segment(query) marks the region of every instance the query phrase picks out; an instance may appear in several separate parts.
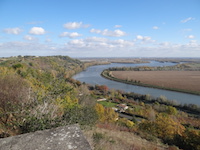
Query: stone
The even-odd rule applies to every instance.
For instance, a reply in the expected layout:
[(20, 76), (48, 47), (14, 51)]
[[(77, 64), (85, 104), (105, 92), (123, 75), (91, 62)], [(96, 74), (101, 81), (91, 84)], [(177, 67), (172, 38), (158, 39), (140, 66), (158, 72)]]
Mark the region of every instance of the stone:
[(85, 138), (81, 131), (80, 127), (77, 125), (68, 125), (70, 126), (65, 126), (41, 131), (37, 131), (32, 133), (23, 134), (6, 138), (0, 139), (0, 150), (91, 150), (91, 148), (88, 142)]

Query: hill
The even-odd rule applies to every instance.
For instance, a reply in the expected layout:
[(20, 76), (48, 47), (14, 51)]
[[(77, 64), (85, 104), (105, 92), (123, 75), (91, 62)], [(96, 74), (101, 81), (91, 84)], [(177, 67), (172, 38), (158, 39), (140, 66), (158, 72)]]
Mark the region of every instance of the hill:
[[(93, 86), (82, 83), (71, 78), (71, 76), (80, 71), (84, 70), (87, 66), (97, 64), (97, 62), (84, 62), (65, 56), (49, 56), (47, 57), (21, 56), (9, 58), (2, 58), (0, 64), (0, 137), (2, 138), (40, 130), (49, 129), (72, 124), (79, 124), (81, 128), (87, 136), (88, 140), (94, 149), (103, 149), (115, 148), (120, 145), (123, 150), (123, 148), (134, 149), (148, 149), (149, 145), (153, 149), (178, 149), (177, 146), (183, 149), (199, 149), (200, 126), (199, 115), (199, 107), (195, 105), (188, 105), (181, 106), (169, 101), (163, 96), (155, 99), (148, 95), (141, 95), (134, 93), (126, 93), (122, 91), (112, 90), (104, 85), (97, 85)], [(134, 139), (129, 141), (126, 138)], [(96, 101), (100, 99), (105, 101)]]

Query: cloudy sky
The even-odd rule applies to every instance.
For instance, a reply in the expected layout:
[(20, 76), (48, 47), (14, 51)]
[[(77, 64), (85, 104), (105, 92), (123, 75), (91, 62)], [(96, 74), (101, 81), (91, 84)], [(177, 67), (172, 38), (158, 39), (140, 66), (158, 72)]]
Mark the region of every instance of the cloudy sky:
[(73, 57), (200, 57), (200, 0), (0, 0), (0, 57), (24, 55), (51, 56), (49, 55), (67, 55)]

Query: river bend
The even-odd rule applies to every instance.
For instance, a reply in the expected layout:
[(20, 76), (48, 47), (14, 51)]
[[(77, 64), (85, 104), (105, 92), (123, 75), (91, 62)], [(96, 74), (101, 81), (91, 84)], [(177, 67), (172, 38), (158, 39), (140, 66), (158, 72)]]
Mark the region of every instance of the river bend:
[(127, 84), (109, 80), (101, 76), (101, 72), (105, 69), (112, 67), (127, 67), (146, 66), (152, 66), (150, 67), (159, 66), (169, 66), (176, 65), (176, 63), (166, 62), (163, 63), (155, 61), (151, 61), (150, 63), (140, 64), (120, 63), (113, 63), (105, 65), (100, 65), (88, 67), (86, 70), (79, 73), (73, 76), (73, 78), (82, 82), (84, 82), (93, 85), (97, 85), (95, 84), (101, 85), (105, 85), (109, 87), (111, 89), (116, 89), (121, 90), (127, 92), (132, 92), (142, 94), (149, 94), (154, 97), (158, 97), (162, 95), (163, 96), (168, 97), (166, 98), (170, 100), (174, 100), (178, 103), (183, 104), (195, 104), (200, 105), (200, 96), (198, 95), (189, 94), (185, 93), (171, 91), (159, 89), (152, 88), (139, 86)]

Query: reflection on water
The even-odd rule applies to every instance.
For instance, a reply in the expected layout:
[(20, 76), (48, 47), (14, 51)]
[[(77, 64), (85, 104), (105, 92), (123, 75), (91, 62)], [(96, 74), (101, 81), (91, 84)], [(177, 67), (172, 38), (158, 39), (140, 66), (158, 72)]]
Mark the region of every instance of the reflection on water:
[(122, 63), (113, 63), (105, 65), (100, 65), (88, 67), (87, 70), (81, 72), (72, 77), (73, 78), (82, 82), (83, 82), (94, 85), (96, 84), (103, 85), (107, 85), (109, 88), (114, 89), (122, 90), (126, 92), (132, 92), (142, 94), (149, 94), (154, 97), (158, 97), (162, 95), (167, 97), (170, 100), (175, 100), (179, 103), (194, 104), (200, 105), (200, 96), (196, 95), (189, 94), (171, 91), (164, 90), (152, 88), (143, 87), (139, 86), (131, 85), (113, 81), (109, 80), (104, 78), (100, 75), (103, 70), (112, 67), (126, 67), (145, 66), (169, 66), (176, 65), (176, 63), (167, 62), (163, 63), (162, 63), (155, 61), (151, 61), (150, 63), (140, 64), (134, 64), (126, 63), (128, 64)]

